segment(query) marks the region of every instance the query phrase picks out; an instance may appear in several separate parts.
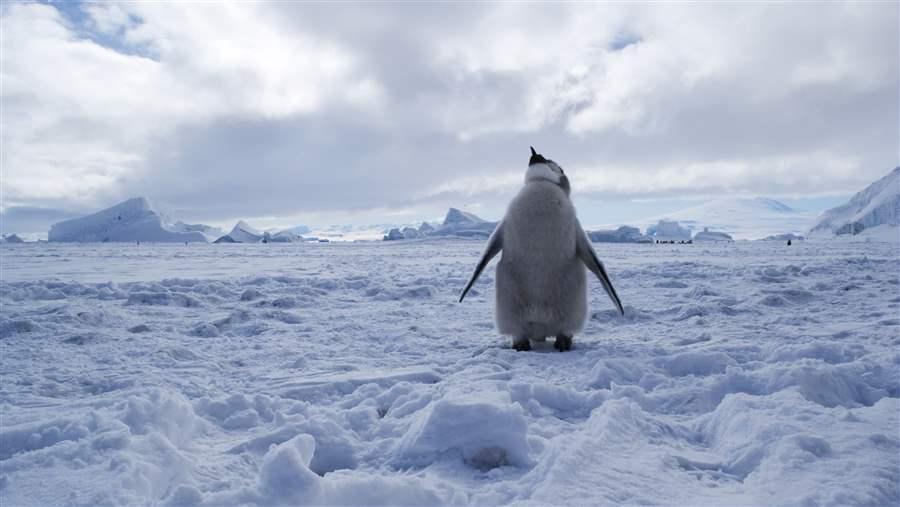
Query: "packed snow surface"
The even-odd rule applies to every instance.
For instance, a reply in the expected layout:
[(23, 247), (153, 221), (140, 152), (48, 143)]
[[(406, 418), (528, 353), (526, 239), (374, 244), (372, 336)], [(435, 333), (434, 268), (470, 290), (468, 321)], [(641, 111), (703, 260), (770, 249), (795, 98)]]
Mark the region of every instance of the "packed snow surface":
[(455, 302), (485, 243), (476, 240), (436, 239), (406, 242), (183, 245), (3, 244), (0, 290), (0, 505), (549, 505), (651, 504), (680, 505), (897, 505), (900, 500), (900, 258), (897, 243), (750, 242), (683, 245), (595, 244), (627, 309), (620, 318), (597, 282), (590, 281), (591, 318), (570, 352), (557, 353), (549, 340), (531, 352), (516, 352), (493, 330), (493, 263), (462, 305)]

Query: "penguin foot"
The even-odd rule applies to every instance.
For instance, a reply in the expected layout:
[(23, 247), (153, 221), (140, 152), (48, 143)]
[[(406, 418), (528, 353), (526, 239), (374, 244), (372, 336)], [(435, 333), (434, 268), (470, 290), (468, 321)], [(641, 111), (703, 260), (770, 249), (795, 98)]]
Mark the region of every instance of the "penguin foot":
[(572, 346), (572, 337), (563, 335), (556, 336), (554, 347), (561, 352), (570, 350)]
[(530, 341), (527, 337), (522, 339), (518, 339), (513, 342), (513, 348), (517, 351), (531, 351), (531, 346)]

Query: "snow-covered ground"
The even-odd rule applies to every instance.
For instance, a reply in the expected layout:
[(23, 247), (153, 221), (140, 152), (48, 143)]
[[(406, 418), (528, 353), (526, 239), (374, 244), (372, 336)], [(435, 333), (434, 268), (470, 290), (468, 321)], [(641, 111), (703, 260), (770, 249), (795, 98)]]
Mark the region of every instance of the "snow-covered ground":
[(455, 302), (483, 247), (483, 242), (450, 239), (362, 244), (174, 245), (3, 244), (0, 292), (0, 505), (27, 505), (524, 504), (897, 505), (900, 500), (900, 256), (897, 243), (813, 242), (746, 242), (694, 245), (596, 244), (627, 309), (619, 318), (598, 282), (590, 281), (592, 317), (571, 352), (557, 353), (549, 342), (531, 352), (513, 352), (493, 328), (493, 265), (461, 305)]

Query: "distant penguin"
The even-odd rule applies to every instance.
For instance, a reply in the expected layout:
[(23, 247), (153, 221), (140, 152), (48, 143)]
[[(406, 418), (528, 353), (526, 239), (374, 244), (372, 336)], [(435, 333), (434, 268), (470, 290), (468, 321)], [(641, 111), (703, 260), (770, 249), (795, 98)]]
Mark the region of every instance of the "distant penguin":
[(555, 348), (562, 352), (571, 348), (573, 336), (582, 330), (587, 318), (587, 284), (585, 266), (596, 275), (619, 312), (624, 315), (622, 304), (605, 270), (577, 218), (575, 209), (571, 201), (569, 180), (560, 166), (539, 154), (532, 148), (524, 186), (510, 204), (504, 217), (488, 240), (487, 246), (460, 297), (460, 303), (490, 260), (499, 253), (503, 252), (496, 270), (496, 300), (495, 315), (497, 327), (501, 334), (513, 336), (513, 348), (519, 351), (530, 350), (530, 340), (541, 340), (555, 336)]

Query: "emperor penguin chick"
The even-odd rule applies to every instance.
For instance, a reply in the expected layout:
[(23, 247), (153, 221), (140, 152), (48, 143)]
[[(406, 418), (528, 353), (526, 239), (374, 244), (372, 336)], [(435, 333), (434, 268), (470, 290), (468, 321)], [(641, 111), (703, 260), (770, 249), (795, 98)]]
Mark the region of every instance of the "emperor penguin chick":
[(561, 351), (570, 350), (573, 336), (584, 328), (587, 316), (587, 284), (585, 266), (597, 277), (619, 312), (624, 315), (623, 307), (602, 262), (598, 258), (576, 215), (570, 196), (569, 180), (559, 165), (537, 153), (531, 147), (531, 156), (525, 178), (525, 185), (511, 202), (504, 217), (488, 240), (487, 246), (460, 297), (460, 303), (490, 260), (502, 251), (502, 255), (496, 269), (495, 314), (497, 328), (501, 334), (512, 336), (515, 350), (531, 350), (530, 340), (541, 340), (547, 337), (556, 337), (555, 347)]

